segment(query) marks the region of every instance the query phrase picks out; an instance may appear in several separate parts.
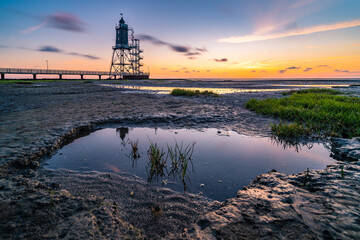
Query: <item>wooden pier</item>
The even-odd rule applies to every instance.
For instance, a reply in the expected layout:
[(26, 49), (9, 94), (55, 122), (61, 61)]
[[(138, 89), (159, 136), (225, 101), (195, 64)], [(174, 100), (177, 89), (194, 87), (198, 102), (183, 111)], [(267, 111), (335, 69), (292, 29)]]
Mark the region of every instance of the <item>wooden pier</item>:
[(133, 74), (126, 73), (128, 74), (116, 74), (104, 71), (87, 71), (69, 70), (65, 70), (43, 69), (34, 69), (12, 68), (0, 68), (1, 81), (2, 80), (4, 80), (6, 74), (28, 74), (33, 75), (33, 79), (37, 79), (37, 75), (43, 74), (41, 75), (58, 75), (61, 80), (63, 75), (78, 75), (82, 78), (87, 75), (98, 76), (100, 80), (102, 76), (105, 75), (110, 77), (114, 77), (114, 79), (146, 79), (150, 78), (148, 73)]

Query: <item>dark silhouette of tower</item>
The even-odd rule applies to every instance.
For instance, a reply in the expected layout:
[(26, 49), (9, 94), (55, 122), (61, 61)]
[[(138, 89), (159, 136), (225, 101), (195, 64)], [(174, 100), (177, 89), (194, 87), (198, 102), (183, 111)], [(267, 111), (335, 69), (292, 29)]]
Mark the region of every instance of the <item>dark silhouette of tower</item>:
[[(149, 79), (149, 73), (145, 73), (140, 70), (142, 66), (141, 61), (143, 58), (140, 54), (144, 51), (140, 49), (140, 40), (135, 38), (134, 37), (134, 30), (127, 25), (121, 13), (121, 18), (118, 25), (115, 26), (116, 31), (116, 35), (115, 46), (112, 47), (113, 50), (112, 61), (110, 69), (110, 77), (126, 79)], [(130, 44), (129, 41), (129, 31), (130, 33)]]

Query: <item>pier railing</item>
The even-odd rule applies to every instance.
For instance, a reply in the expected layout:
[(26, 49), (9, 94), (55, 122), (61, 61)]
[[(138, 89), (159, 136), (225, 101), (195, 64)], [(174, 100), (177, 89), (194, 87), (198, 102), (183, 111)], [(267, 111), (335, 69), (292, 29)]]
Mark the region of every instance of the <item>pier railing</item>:
[(34, 69), (14, 68), (0, 68), (1, 79), (5, 79), (5, 74), (31, 74), (33, 75), (33, 79), (36, 79), (36, 75), (41, 74), (55, 75), (59, 75), (59, 79), (62, 79), (62, 75), (80, 75), (82, 80), (84, 75), (98, 75), (101, 80), (101, 76), (105, 75), (112, 76), (115, 78), (117, 77), (124, 78), (124, 76), (134, 76), (139, 79), (143, 76), (148, 78), (149, 74), (150, 73), (139, 73), (135, 74), (127, 73), (116, 73), (112, 72), (112, 73), (105, 71), (92, 71), (70, 70), (66, 70), (44, 69)]
[(13, 68), (0, 68), (0, 73), (9, 74), (53, 74), (72, 75), (108, 75), (111, 73), (104, 71), (89, 71), (69, 70), (64, 70), (44, 69), (33, 69)]

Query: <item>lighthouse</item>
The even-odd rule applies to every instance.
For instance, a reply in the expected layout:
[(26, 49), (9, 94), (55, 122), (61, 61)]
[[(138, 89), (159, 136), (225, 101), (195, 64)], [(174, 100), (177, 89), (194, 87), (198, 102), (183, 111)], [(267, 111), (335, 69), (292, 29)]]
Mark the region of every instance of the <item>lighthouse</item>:
[(121, 13), (121, 18), (115, 28), (116, 33), (115, 44), (112, 48), (113, 50), (111, 65), (110, 70), (110, 78), (119, 79), (149, 79), (149, 73), (142, 72), (141, 67), (142, 67), (141, 60), (143, 59), (142, 54), (143, 50), (140, 49), (140, 40), (134, 37), (134, 30), (127, 25)]

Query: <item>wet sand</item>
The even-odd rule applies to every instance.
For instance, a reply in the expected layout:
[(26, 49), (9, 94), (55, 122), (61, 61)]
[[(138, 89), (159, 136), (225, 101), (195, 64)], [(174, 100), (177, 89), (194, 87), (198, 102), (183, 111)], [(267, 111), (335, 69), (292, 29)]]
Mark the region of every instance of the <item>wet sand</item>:
[[(183, 127), (202, 128), (212, 127), (233, 130), (240, 133), (261, 136), (270, 136), (268, 125), (273, 119), (245, 110), (244, 103), (251, 98), (282, 97), (281, 92), (263, 92), (230, 94), (215, 98), (191, 98), (139, 93), (130, 93), (128, 89), (120, 89), (101, 86), (96, 83), (72, 82), (56, 82), (25, 85), (19, 84), (2, 84), (0, 90), (0, 119), (1, 145), (0, 220), (1, 238), (8, 239), (30, 238), (45, 239), (66, 238), (110, 239), (127, 238), (201, 238), (205, 239), (238, 237), (243, 239), (266, 238), (270, 239), (299, 237), (320, 239), (331, 238), (353, 239), (360, 237), (359, 174), (359, 161), (339, 161), (324, 170), (289, 175), (273, 172), (259, 176), (245, 190), (239, 190), (237, 196), (222, 203), (199, 196), (174, 192), (168, 189), (156, 188), (127, 173), (108, 174), (95, 172), (84, 174), (63, 170), (51, 171), (40, 166), (44, 157), (52, 153), (75, 137), (93, 130), (100, 124), (113, 123), (129, 123), (141, 126)], [(127, 81), (126, 84), (156, 86), (222, 87), (225, 83), (213, 81), (160, 81)], [(347, 141), (339, 139), (333, 142), (333, 151), (337, 159), (359, 160), (358, 140)], [(229, 82), (225, 87), (263, 87), (250, 82), (245, 83)], [(345, 175), (340, 175), (340, 169), (343, 164)], [(351, 92), (359, 94), (355, 88)]]

